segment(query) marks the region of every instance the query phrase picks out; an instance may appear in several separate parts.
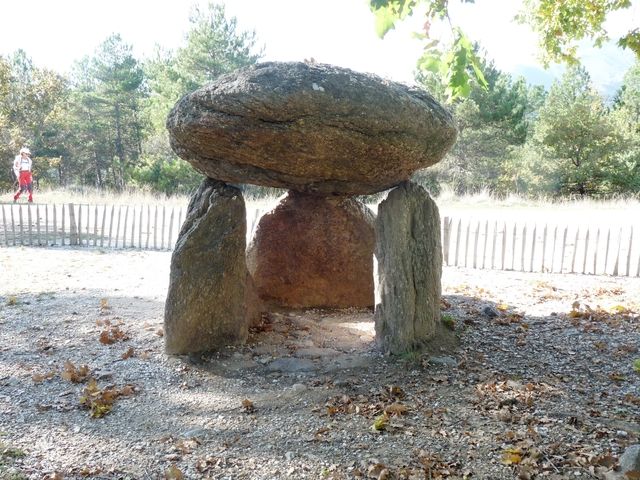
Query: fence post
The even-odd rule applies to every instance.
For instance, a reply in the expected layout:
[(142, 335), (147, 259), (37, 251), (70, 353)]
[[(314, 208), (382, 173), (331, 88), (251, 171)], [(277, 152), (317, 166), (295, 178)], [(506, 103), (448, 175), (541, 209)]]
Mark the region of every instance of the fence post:
[(615, 261), (612, 275), (614, 276), (618, 276), (618, 270), (620, 251), (621, 247), (622, 235), (622, 228), (620, 228), (620, 232), (619, 233), (617, 250), (616, 255), (616, 259)]
[(70, 245), (78, 245), (78, 229), (75, 216), (75, 207), (73, 203), (68, 203), (69, 215), (69, 221), (70, 225), (69, 227)]
[(126, 249), (126, 240), (127, 226), (129, 209), (129, 205), (127, 205), (125, 211), (124, 223), (123, 230), (123, 240), (122, 247)]
[(627, 256), (626, 269), (626, 274), (629, 278), (631, 275), (630, 271), (631, 267), (631, 257), (633, 238), (633, 226), (631, 226)]
[(8, 236), (7, 227), (5, 209), (3, 204), (2, 206), (2, 211), (3, 229), (5, 242), (5, 246), (8, 246)]
[(541, 266), (541, 273), (544, 273), (545, 269), (545, 261), (546, 251), (547, 235), (548, 225), (545, 223), (543, 231), (542, 253)]
[(584, 243), (583, 263), (582, 274), (586, 274), (586, 268), (587, 256), (589, 240), (590, 233), (590, 229), (588, 227), (587, 230)]
[(97, 234), (98, 214), (98, 206), (97, 203), (94, 207), (94, 216), (93, 237), (93, 246), (97, 246)]
[(149, 249), (150, 228), (150, 207), (151, 206), (147, 205), (147, 228), (146, 237), (145, 248), (148, 249)]
[(170, 218), (169, 223), (168, 242), (167, 247), (168, 250), (171, 250), (173, 243), (172, 244), (173, 228), (175, 206), (173, 206), (171, 210)]
[[(445, 216), (444, 218), (443, 225), (443, 260), (445, 265), (449, 265), (449, 248), (450, 230), (449, 217)], [(253, 233), (253, 225), (251, 225), (251, 232), (251, 236)]]
[(597, 273), (597, 262), (599, 246), (600, 230), (600, 228), (597, 229), (596, 237), (594, 253), (593, 270), (593, 274), (596, 275)]
[(477, 267), (478, 241), (479, 239), (480, 225), (480, 221), (478, 221), (476, 227), (474, 243), (473, 256), (473, 268), (476, 269)]
[(484, 241), (482, 257), (482, 269), (485, 269), (486, 261), (486, 255), (488, 239), (488, 224), (489, 224), (488, 220), (485, 221), (484, 236)]
[(525, 272), (524, 271), (524, 267), (526, 242), (526, 236), (527, 228), (526, 223), (523, 228), (522, 234), (521, 251), (521, 271)]
[(82, 204), (78, 204), (77, 227), (77, 244), (82, 247)]
[(503, 222), (502, 241), (502, 245), (501, 266), (501, 270), (505, 270), (506, 245), (506, 239), (507, 231), (506, 222)]
[(118, 212), (118, 216), (116, 226), (115, 246), (116, 250), (118, 248), (119, 234), (120, 229), (121, 213), (122, 206), (120, 205), (119, 204)]
[(19, 224), (20, 230), (20, 235), (21, 245), (25, 246), (24, 232), (22, 208), (22, 205), (19, 205), (18, 207), (20, 226)]

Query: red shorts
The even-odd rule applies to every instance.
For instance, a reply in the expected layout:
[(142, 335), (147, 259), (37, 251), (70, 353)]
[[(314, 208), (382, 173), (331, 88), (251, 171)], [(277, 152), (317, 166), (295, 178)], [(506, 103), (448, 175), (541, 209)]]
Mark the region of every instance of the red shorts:
[(21, 188), (22, 189), (26, 189), (31, 190), (32, 188), (32, 175), (30, 171), (21, 171), (19, 177), (19, 184)]

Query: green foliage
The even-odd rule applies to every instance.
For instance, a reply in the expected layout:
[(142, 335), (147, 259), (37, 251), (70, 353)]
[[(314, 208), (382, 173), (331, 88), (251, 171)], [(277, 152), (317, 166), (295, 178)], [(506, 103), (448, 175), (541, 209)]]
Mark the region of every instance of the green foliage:
[(640, 374), (640, 358), (636, 359), (635, 359), (633, 363), (633, 368), (635, 372)]
[(455, 320), (452, 316), (447, 314), (443, 314), (441, 318), (441, 321), (445, 327), (452, 331), (455, 330)]
[(618, 175), (622, 167), (618, 154), (627, 149), (629, 139), (625, 137), (624, 127), (606, 108), (600, 96), (591, 85), (589, 77), (582, 67), (571, 67), (560, 80), (553, 85), (545, 102), (540, 110), (532, 140), (533, 144), (543, 147), (550, 165), (550, 170), (546, 176), (556, 180), (548, 186), (553, 194), (603, 195), (620, 191)]
[[(419, 6), (426, 6), (424, 30), (416, 36), (425, 40), (423, 55), (418, 61), (418, 69), (437, 73), (442, 83), (446, 84), (446, 92), (450, 100), (468, 96), (472, 90), (471, 79), (475, 80), (479, 85), (486, 88), (483, 72), (469, 40), (460, 28), (453, 26), (448, 14), (449, 0), (369, 0), (369, 6), (374, 15), (377, 34), (382, 38), (400, 21), (413, 14)], [(546, 66), (551, 62), (563, 62), (573, 66), (578, 63), (577, 52), (577, 42), (585, 38), (591, 38), (596, 46), (600, 46), (609, 38), (603, 25), (609, 13), (631, 7), (631, 0), (525, 0), (523, 9), (518, 16), (519, 22), (529, 24), (538, 35), (543, 60)], [(432, 21), (446, 19), (451, 27), (453, 35), (453, 42), (444, 49), (439, 40), (429, 36)], [(640, 58), (640, 29), (636, 28), (618, 40), (618, 45), (633, 50)], [(464, 3), (474, 3), (474, 0), (460, 0)]]
[(256, 50), (255, 32), (239, 32), (235, 18), (227, 19), (222, 5), (209, 4), (192, 10), (191, 25), (183, 47), (174, 52), (157, 51), (153, 59), (143, 63), (134, 56), (132, 49), (119, 35), (111, 35), (89, 56), (77, 62), (68, 78), (64, 78), (50, 71), (36, 68), (23, 50), (7, 58), (0, 57), (0, 157), (5, 159), (6, 168), (0, 174), (0, 189), (12, 189), (10, 161), (23, 145), (29, 146), (34, 154), (34, 175), (39, 186), (94, 185), (98, 188), (122, 190), (131, 184), (166, 193), (190, 192), (200, 181), (202, 176), (174, 154), (169, 145), (165, 124), (167, 114), (181, 96), (211, 81), (221, 74), (255, 62), (262, 53)]
[[(546, 65), (552, 62), (563, 62), (573, 65), (578, 64), (577, 51), (577, 43), (581, 40), (587, 38), (593, 40), (595, 46), (600, 46), (609, 39), (603, 25), (609, 13), (622, 9), (629, 8), (632, 4), (631, 0), (565, 0), (561, 1), (553, 0), (525, 0), (524, 8), (518, 18), (523, 23), (528, 23), (538, 35), (542, 54), (542, 58)], [(640, 57), (640, 46), (638, 28), (619, 39), (618, 44), (624, 48), (629, 48)]]

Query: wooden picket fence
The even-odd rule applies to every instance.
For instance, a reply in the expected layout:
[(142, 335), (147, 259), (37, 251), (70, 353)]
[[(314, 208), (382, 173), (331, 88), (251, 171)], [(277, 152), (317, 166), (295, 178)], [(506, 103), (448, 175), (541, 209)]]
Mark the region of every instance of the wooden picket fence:
[[(601, 226), (522, 223), (446, 217), (442, 219), (443, 260), (445, 265), (473, 268), (539, 272), (594, 274), (635, 277), (640, 277), (640, 239), (634, 235), (634, 226)], [(122, 249), (172, 250), (186, 214), (186, 206), (145, 205), (29, 204), (0, 204), (0, 246), (68, 246)], [(257, 208), (247, 208), (247, 241), (251, 238), (261, 215), (267, 211)]]
[(442, 223), (443, 260), (445, 265), (467, 267), (479, 269), (493, 269), (529, 272), (570, 273), (640, 277), (640, 242), (634, 234), (634, 226), (602, 226), (547, 224), (520, 222), (505, 222), (444, 217)]
[(11, 246), (76, 246), (108, 248), (129, 248), (163, 250), (172, 250), (185, 214), (185, 207), (170, 207), (158, 205), (128, 205), (48, 204), (28, 204), (1, 204), (0, 245)]

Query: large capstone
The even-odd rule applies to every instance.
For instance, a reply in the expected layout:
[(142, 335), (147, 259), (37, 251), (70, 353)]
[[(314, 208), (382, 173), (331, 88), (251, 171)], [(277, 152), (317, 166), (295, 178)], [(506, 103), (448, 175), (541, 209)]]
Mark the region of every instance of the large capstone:
[(267, 302), (280, 307), (302, 308), (317, 307), (337, 308), (358, 307), (372, 307), (374, 300), (373, 275), (374, 217), (368, 208), (354, 198), (326, 197), (290, 192), (276, 208), (262, 217), (247, 253), (247, 265), (260, 297)]
[(244, 301), (251, 296), (246, 290), (247, 272), (245, 256), (246, 217), (244, 199), (237, 188), (206, 178), (190, 201), (186, 218), (178, 238), (171, 260), (169, 289), (165, 306), (165, 351), (171, 354), (182, 354), (212, 351), (224, 346), (243, 342), (247, 337), (249, 320)]
[(442, 259), (440, 235), (440, 220), (437, 206), (422, 187), (411, 182), (405, 182), (391, 192), (380, 204), (375, 225), (376, 229), (377, 289), (376, 293), (375, 320), (376, 340), (384, 352), (399, 354), (418, 349), (435, 334), (440, 317)]
[(438, 163), (454, 142), (457, 133), (451, 115), (423, 90), (343, 68), (321, 64), (268, 62), (242, 69), (220, 77), (212, 83), (182, 98), (170, 113), (167, 122), (172, 147), (177, 154), (207, 176), (229, 182), (250, 183), (326, 195), (331, 194), (356, 195), (382, 191), (407, 179), (417, 170)]

